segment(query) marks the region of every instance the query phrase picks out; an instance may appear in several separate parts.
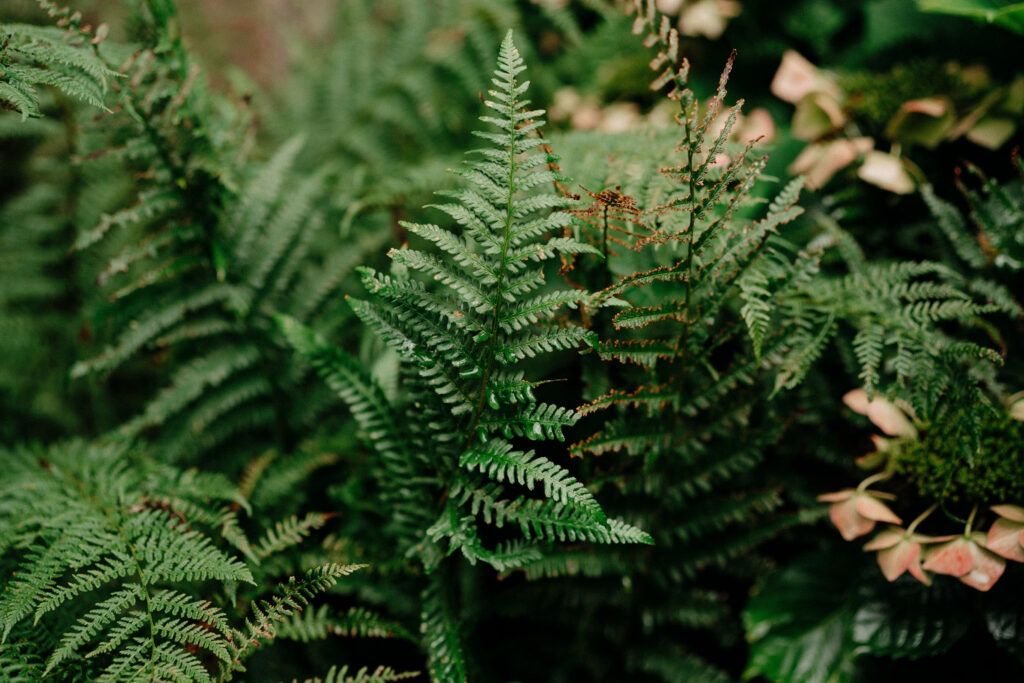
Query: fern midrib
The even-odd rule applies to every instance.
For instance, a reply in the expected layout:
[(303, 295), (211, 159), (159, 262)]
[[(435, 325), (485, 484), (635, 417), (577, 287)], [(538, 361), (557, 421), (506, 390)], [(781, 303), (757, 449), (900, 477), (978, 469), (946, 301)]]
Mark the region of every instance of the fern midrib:
[[(513, 215), (513, 201), (516, 190), (514, 182), (516, 173), (515, 152), (517, 137), (517, 129), (515, 119), (517, 100), (513, 94), (509, 106), (509, 120), (510, 126), (508, 148), (509, 153), (508, 192), (506, 199), (506, 211), (498, 273), (493, 290), (496, 298), (492, 313), (491, 328), (485, 349), (486, 365), (481, 381), (479, 393), (462, 451), (468, 450), (473, 443), (486, 401), (487, 394), (495, 363), (495, 354), (504, 299), (502, 289), (507, 270), (506, 258), (510, 243)], [(511, 80), (510, 92), (514, 93), (517, 82), (514, 76)]]

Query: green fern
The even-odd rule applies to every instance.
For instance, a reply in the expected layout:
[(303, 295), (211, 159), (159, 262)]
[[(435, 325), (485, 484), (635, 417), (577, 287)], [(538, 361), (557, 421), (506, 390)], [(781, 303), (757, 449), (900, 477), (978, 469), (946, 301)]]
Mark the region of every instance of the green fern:
[[(477, 134), (495, 146), (480, 151), (482, 159), (460, 174), (470, 186), (444, 194), (460, 202), (436, 206), (463, 224), (462, 236), (434, 225), (406, 224), (407, 230), (435, 244), (447, 257), (407, 248), (390, 253), (395, 262), (412, 271), (419, 271), (445, 286), (448, 291), (430, 292), (413, 280), (364, 270), (364, 280), (375, 301), (349, 300), (357, 315), (416, 370), (415, 399), (448, 415), (428, 413), (426, 423), (414, 432), (399, 424), (382, 392), (341, 351), (332, 351), (287, 319), (281, 325), (296, 349), (310, 357), (349, 404), (376, 449), (397, 468), (416, 460), (397, 450), (400, 443), (415, 443), (426, 436), (432, 443), (419, 467), (433, 469), (450, 482), (471, 482), (476, 471), (499, 482), (509, 479), (532, 488), (535, 481), (543, 483), (545, 495), (573, 514), (573, 525), (583, 524), (592, 537), (610, 539), (607, 520), (590, 493), (562, 467), (539, 455), (520, 452), (494, 434), (540, 439), (561, 438), (561, 430), (577, 421), (574, 412), (533, 400), (528, 382), (506, 370), (521, 358), (576, 345), (589, 336), (576, 327), (537, 329), (536, 322), (552, 319), (556, 308), (577, 301), (580, 294), (535, 293), (543, 281), (543, 271), (529, 269), (529, 261), (549, 259), (559, 252), (589, 252), (591, 247), (563, 238), (549, 241), (538, 238), (565, 225), (570, 216), (557, 211), (567, 200), (556, 194), (524, 194), (558, 179), (547, 167), (548, 155), (535, 152), (541, 141), (529, 134), (538, 127), (540, 111), (526, 111), (525, 84), (517, 82), (523, 63), (508, 35), (502, 45), (489, 106), (501, 116), (482, 118), (500, 131)], [(448, 525), (435, 537), (449, 536), (451, 553), (462, 543), (461, 524)], [(466, 471), (454, 480), (453, 463)]]
[(53, 87), (69, 97), (99, 108), (104, 108), (110, 81), (120, 75), (108, 66), (97, 54), (98, 46), (106, 35), (106, 26), (102, 26), (94, 33), (87, 25), (83, 27), (80, 13), (57, 9), (51, 2), (39, 2), (57, 21), (57, 27), (43, 27), (24, 24), (0, 24), (0, 106), (20, 112), (22, 120), (42, 116), (38, 87)]
[[(31, 616), (35, 623), (56, 617), (67, 624), (55, 649), (47, 657), (45, 673), (59, 671), (64, 664), (86, 658), (111, 681), (183, 675), (189, 680), (210, 680), (202, 660), (185, 649), (193, 646), (226, 664), (230, 661), (231, 632), (224, 613), (207, 601), (179, 591), (180, 584), (209, 581), (252, 582), (252, 575), (244, 563), (217, 547), (210, 535), (190, 526), (183, 512), (194, 504), (204, 505), (201, 496), (217, 493), (226, 501), (234, 497), (230, 487), (214, 479), (191, 491), (194, 477), (168, 480), (169, 471), (133, 466), (122, 448), (93, 449), (79, 444), (41, 456), (26, 450), (6, 455), (11, 474), (4, 482), (5, 563), (15, 554), (21, 567), (0, 600), (0, 619), (5, 640), (19, 623)], [(77, 620), (60, 613), (75, 600)], [(224, 525), (228, 519), (211, 511), (209, 515)], [(171, 489), (153, 488), (153, 484), (175, 486)]]
[(273, 583), (252, 563), (236, 557), (238, 551), (265, 558), (284, 545), (300, 541), (302, 523), (286, 522), (269, 533), (253, 554), (230, 506), (245, 505), (232, 482), (223, 477), (161, 466), (119, 445), (95, 446), (74, 442), (44, 451), (27, 449), (3, 453), (8, 472), (0, 489), (0, 568), (7, 588), (0, 600), (4, 668), (30, 676), (59, 676), (70, 681), (80, 674), (87, 680), (136, 681), (146, 680), (229, 681), (255, 647), (271, 639), (316, 596), (364, 565), (325, 563), (283, 583), (275, 595), (251, 603), (252, 616), (236, 627), (234, 610), (225, 598), (235, 593), (239, 584), (255, 584), (254, 575), (261, 577), (260, 591)]
[[(133, 360), (175, 353), (171, 370), (156, 372), (155, 382), (164, 384), (119, 431), (126, 438), (155, 442), (163, 460), (193, 461), (217, 452), (236, 464), (268, 449), (293, 450), (299, 434), (335, 400), (295, 366), (282, 350), (271, 318), (279, 312), (336, 326), (345, 322), (329, 302), (362, 256), (361, 250), (337, 250), (336, 236), (322, 229), (328, 216), (317, 204), (323, 197), (328, 171), (301, 172), (296, 162), (307, 142), (294, 135), (263, 163), (244, 155), (251, 141), (251, 116), (239, 102), (223, 101), (210, 90), (199, 67), (181, 39), (174, 3), (145, 4), (142, 16), (149, 44), (129, 61), (130, 87), (116, 87), (121, 109), (103, 128), (114, 130), (86, 158), (106, 159), (124, 152), (129, 165), (143, 177), (135, 204), (105, 214), (97, 224), (79, 232), (74, 249), (107, 258), (97, 282), (107, 300), (93, 310), (103, 345), (92, 358), (77, 362), (70, 372), (76, 379), (131, 371)], [(310, 394), (300, 405), (284, 400), (298, 386)], [(381, 246), (381, 234), (364, 237), (366, 250)]]
[[(319, 677), (305, 679), (304, 683), (390, 683), (419, 677), (419, 672), (397, 672), (389, 667), (379, 667), (372, 669), (363, 667), (350, 675), (348, 666), (338, 667), (332, 666), (324, 678)], [(297, 678), (292, 683), (298, 683)]]
[[(542, 290), (544, 271), (531, 263), (549, 260), (561, 253), (596, 253), (592, 247), (567, 238), (545, 238), (568, 224), (571, 217), (560, 210), (569, 202), (563, 195), (543, 191), (560, 178), (548, 168), (550, 154), (537, 151), (541, 110), (529, 110), (519, 75), (525, 68), (509, 34), (502, 44), (488, 106), (498, 115), (481, 118), (497, 130), (477, 133), (491, 145), (477, 152), (481, 158), (459, 173), (466, 187), (441, 194), (456, 201), (435, 206), (461, 224), (461, 235), (434, 224), (404, 224), (405, 229), (437, 247), (435, 252), (405, 247), (390, 254), (396, 266), (392, 276), (364, 268), (363, 278), (373, 300), (348, 300), (360, 319), (405, 362), (404, 391), (396, 405), (357, 361), (289, 318), (278, 319), (282, 330), (295, 349), (306, 357), (348, 404), (369, 445), (381, 456), (381, 492), (394, 511), (390, 516), (400, 552), (417, 558), (430, 572), (438, 568), (444, 555), (460, 551), (471, 564), (481, 560), (502, 572), (540, 558), (536, 547), (514, 542), (488, 547), (480, 524), (517, 527), (526, 541), (584, 540), (601, 543), (647, 543), (650, 538), (637, 528), (606, 517), (591, 493), (566, 468), (537, 453), (518, 451), (507, 439), (518, 437), (541, 441), (559, 438), (578, 418), (576, 412), (536, 400), (531, 383), (514, 367), (521, 359), (556, 350), (574, 348), (591, 335), (582, 329), (554, 324), (557, 308), (573, 305), (586, 295)], [(435, 680), (462, 680), (465, 676), (464, 654), (435, 589), (424, 604), (424, 639)], [(498, 485), (504, 482), (543, 489), (543, 499), (501, 500)], [(411, 276), (417, 272), (440, 285), (434, 290)]]

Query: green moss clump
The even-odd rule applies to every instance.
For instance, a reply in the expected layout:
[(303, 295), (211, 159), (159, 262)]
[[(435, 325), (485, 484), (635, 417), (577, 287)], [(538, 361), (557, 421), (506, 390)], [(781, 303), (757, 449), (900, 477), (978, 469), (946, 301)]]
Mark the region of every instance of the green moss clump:
[(909, 440), (896, 445), (891, 460), (896, 472), (905, 476), (914, 484), (922, 497), (934, 501), (988, 505), (1006, 503), (1020, 503), (1024, 500), (1024, 424), (1004, 415), (992, 417), (981, 425), (981, 449), (974, 457), (973, 465), (957, 455), (953, 444), (938, 430), (923, 434), (920, 440)]
[(949, 97), (957, 108), (969, 107), (978, 97), (979, 85), (967, 82), (959, 68), (932, 60), (919, 60), (903, 64), (898, 64), (886, 73), (858, 72), (842, 75), (838, 81), (842, 89), (850, 95), (846, 105), (853, 117), (881, 130), (906, 101), (942, 95)]

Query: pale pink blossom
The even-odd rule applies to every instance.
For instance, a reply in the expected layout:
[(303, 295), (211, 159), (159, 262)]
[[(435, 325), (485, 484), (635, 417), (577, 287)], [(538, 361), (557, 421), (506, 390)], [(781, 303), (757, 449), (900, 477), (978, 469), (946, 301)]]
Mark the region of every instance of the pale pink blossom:
[(703, 36), (713, 40), (719, 38), (724, 31), (730, 19), (738, 15), (741, 10), (740, 4), (734, 0), (698, 0), (697, 2), (687, 3), (679, 16), (679, 30), (683, 35), (692, 36)]
[(988, 591), (998, 580), (1005, 570), (1006, 560), (986, 548), (986, 535), (977, 531), (964, 534), (929, 551), (922, 565), (925, 570), (956, 577), (962, 582), (982, 592)]
[(879, 151), (871, 151), (866, 156), (864, 161), (858, 170), (858, 178), (896, 194), (909, 194), (915, 190), (915, 184), (901, 159), (893, 155)]
[(991, 508), (999, 517), (989, 529), (986, 540), (986, 547), (991, 551), (1007, 559), (1019, 562), (1024, 562), (1024, 507), (1009, 505), (998, 505)]
[(917, 431), (905, 412), (891, 402), (881, 397), (869, 400), (866, 392), (862, 389), (856, 389), (847, 393), (843, 398), (844, 403), (853, 411), (866, 416), (880, 429), (889, 436), (912, 438), (917, 436)]
[(831, 78), (794, 50), (787, 50), (783, 55), (780, 65), (773, 79), (770, 87), (773, 94), (783, 100), (795, 104), (801, 100), (807, 95), (814, 92), (821, 92), (831, 95), (837, 102), (843, 96), (841, 91)]
[(823, 494), (818, 496), (819, 501), (831, 503), (829, 510), (830, 518), (845, 540), (851, 540), (871, 532), (879, 521), (894, 524), (901, 524), (901, 520), (881, 499), (894, 499), (890, 494), (873, 491), (854, 489), (845, 489), (837, 492)]
[(877, 561), (885, 577), (890, 583), (907, 571), (925, 585), (930, 585), (931, 579), (922, 566), (922, 545), (952, 540), (953, 536), (935, 537), (924, 536), (899, 527), (891, 526), (882, 531), (863, 547), (868, 551), (877, 551)]
[(814, 190), (822, 187), (838, 172), (874, 148), (873, 138), (863, 137), (852, 139), (839, 139), (828, 142), (820, 142), (809, 145), (797, 156), (788, 169), (790, 173), (806, 175), (805, 183), (808, 188)]
[(765, 142), (769, 142), (774, 139), (776, 131), (775, 121), (767, 109), (758, 107), (752, 110), (744, 116), (738, 135), (739, 141), (746, 144), (758, 140)]

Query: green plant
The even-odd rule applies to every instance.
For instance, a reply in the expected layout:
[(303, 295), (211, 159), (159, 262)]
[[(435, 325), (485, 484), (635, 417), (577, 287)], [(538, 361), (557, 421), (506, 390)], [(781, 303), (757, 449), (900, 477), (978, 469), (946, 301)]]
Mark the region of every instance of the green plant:
[[(118, 87), (119, 111), (106, 125), (112, 129), (85, 158), (124, 157), (126, 165), (145, 177), (132, 204), (103, 215), (97, 224), (79, 232), (74, 249), (103, 253), (106, 261), (96, 278), (107, 299), (92, 310), (99, 338), (107, 341), (94, 357), (78, 362), (71, 370), (72, 377), (106, 376), (144, 356), (160, 367), (168, 354), (174, 354), (173, 370), (155, 374), (168, 385), (145, 400), (144, 409), (118, 429), (125, 438), (144, 438), (160, 446), (164, 460), (193, 459), (209, 451), (231, 458), (234, 467), (267, 448), (293, 449), (301, 424), (309, 424), (331, 399), (327, 393), (294, 407), (284, 399), (293, 387), (308, 386), (274, 336), (273, 315), (282, 311), (304, 320), (318, 319), (328, 325), (342, 322), (331, 317), (330, 300), (361, 255), (339, 252), (323, 227), (330, 214), (313, 206), (324, 190), (329, 172), (319, 170), (298, 177), (293, 166), (305, 143), (301, 135), (287, 141), (264, 163), (246, 157), (251, 118), (237, 102), (222, 101), (207, 87), (201, 71), (181, 39), (173, 3), (155, 2), (143, 5), (140, 20), (150, 45), (128, 60), (129, 87)], [(367, 249), (380, 244), (380, 237), (367, 236)]]
[[(244, 505), (236, 489), (226, 478), (163, 466), (116, 445), (95, 446), (74, 442), (39, 452), (29, 449), (5, 453), (2, 517), (2, 570), (6, 589), (0, 603), (0, 622), (5, 649), (23, 669), (23, 675), (120, 681), (163, 680), (203, 681), (230, 680), (256, 646), (273, 638), (280, 623), (303, 609), (310, 599), (361, 566), (325, 563), (283, 584), (277, 592), (250, 604), (245, 620), (232, 619), (238, 584), (255, 583), (249, 563), (239, 556), (243, 550), (257, 564), (260, 548), (251, 549), (229, 504)], [(211, 582), (219, 586), (217, 592), (198, 588)]]
[[(437, 570), (443, 557), (459, 551), (471, 563), (482, 561), (504, 571), (542, 558), (549, 543), (556, 541), (619, 543), (650, 542), (641, 530), (606, 516), (590, 492), (564, 467), (536, 452), (517, 450), (509, 440), (515, 436), (537, 441), (564, 438), (561, 431), (577, 422), (577, 413), (535, 399), (533, 383), (513, 367), (520, 361), (544, 353), (573, 348), (589, 336), (582, 328), (554, 324), (556, 311), (587, 296), (576, 290), (543, 290), (544, 270), (532, 265), (565, 253), (594, 252), (592, 248), (569, 238), (544, 237), (568, 224), (567, 198), (545, 189), (560, 178), (548, 168), (552, 155), (536, 149), (543, 143), (533, 132), (540, 127), (542, 110), (528, 110), (527, 85), (517, 77), (525, 68), (509, 32), (501, 46), (494, 83), (485, 104), (498, 115), (481, 117), (496, 130), (476, 133), (491, 145), (477, 152), (482, 158), (460, 174), (467, 187), (444, 193), (456, 202), (436, 206), (462, 226), (461, 235), (433, 224), (403, 224), (408, 231), (433, 244), (446, 258), (408, 247), (390, 252), (397, 272), (389, 276), (364, 268), (363, 279), (374, 300), (349, 300), (361, 320), (395, 350), (408, 369), (398, 400), (390, 399), (355, 360), (286, 318), (280, 320), (286, 336), (346, 401), (382, 464), (380, 487), (397, 535), (397, 554), (416, 559), (430, 572)], [(424, 635), (435, 680), (463, 680), (467, 672), (448, 606), (435, 577), (424, 595)], [(518, 529), (524, 541), (507, 541), (489, 549), (481, 539), (480, 522)], [(539, 483), (544, 497), (505, 498), (503, 483), (533, 487)], [(430, 289), (410, 274), (419, 272), (444, 286), (439, 290)]]
[(97, 55), (97, 47), (103, 40), (107, 32), (106, 26), (102, 25), (94, 32), (89, 25), (83, 25), (81, 14), (58, 8), (52, 3), (44, 0), (39, 3), (56, 21), (57, 27), (41, 27), (24, 24), (0, 24), (0, 105), (20, 112), (22, 119), (41, 116), (37, 86), (52, 86), (68, 96), (97, 107), (103, 107), (111, 79), (119, 75)]
[[(736, 2), (394, 0), (264, 5), (241, 15), (231, 4), (78, 0), (75, 8), (15, 6), (0, 51), (0, 679), (386, 682), (420, 680), (822, 681), (970, 678), (979, 660), (1002, 680), (1020, 678), (1024, 509), (1019, 498), (1021, 391), (1020, 180), (1002, 178), (1024, 91), (1001, 32), (921, 13), (907, 3), (806, 0), (781, 9)], [(269, 36), (274, 46), (237, 66), (272, 65), (252, 81), (223, 59), (228, 35)], [(906, 194), (881, 193), (834, 172), (835, 152), (849, 161), (865, 151), (860, 177)], [(951, 68), (945, 37), (963, 33), (964, 65)], [(808, 136), (805, 179), (784, 170)], [(553, 125), (527, 98), (524, 63), (531, 63), (530, 97), (551, 103)], [(726, 83), (758, 108), (747, 116), (727, 99)], [(770, 90), (794, 100), (798, 113), (782, 118)], [(846, 540), (865, 536), (864, 553), (821, 522), (827, 513)], [(740, 47), (743, 68), (732, 74), (731, 46)], [(902, 146), (873, 151), (866, 135)], [(793, 55), (811, 49), (824, 72)]]

